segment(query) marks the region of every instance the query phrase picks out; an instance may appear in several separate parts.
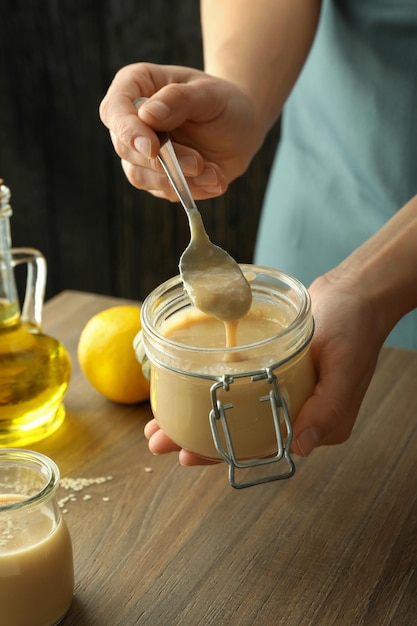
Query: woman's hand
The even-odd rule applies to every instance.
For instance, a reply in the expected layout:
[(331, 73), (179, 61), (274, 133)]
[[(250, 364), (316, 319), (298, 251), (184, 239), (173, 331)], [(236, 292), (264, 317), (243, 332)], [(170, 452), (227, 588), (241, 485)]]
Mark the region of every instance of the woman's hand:
[[(193, 196), (197, 199), (204, 199), (222, 194), (232, 180), (243, 173), (263, 141), (267, 129), (256, 123), (254, 111), (250, 98), (232, 83), (191, 68), (138, 63), (124, 67), (116, 75), (100, 106), (100, 117), (109, 130), (116, 151), (122, 160), (122, 166), (130, 183), (157, 196), (177, 201), (176, 196), (158, 160), (159, 140), (154, 131), (169, 131), (182, 167), (190, 185)], [(137, 111), (132, 102), (139, 97), (148, 97), (148, 101)]]
[(312, 352), (318, 375), (318, 382), (313, 395), (304, 405), (294, 424), (294, 452), (306, 455), (317, 445), (336, 444), (345, 441), (350, 435), (361, 404), (374, 372), (380, 350), (389, 333), (403, 316), (417, 307), (417, 196), (414, 196), (377, 232), (349, 255), (342, 263), (327, 274), (317, 279), (310, 287), (316, 330), (312, 346)]
[(331, 272), (315, 280), (309, 290), (311, 295), (313, 315), (315, 320), (315, 333), (311, 347), (312, 355), (318, 378), (313, 394), (305, 403), (295, 421), (292, 451), (301, 456), (308, 456), (316, 446), (340, 444), (347, 440), (350, 436), (365, 394), (373, 375), (385, 335), (378, 327), (372, 307), (366, 298), (362, 297), (360, 291), (354, 281), (338, 279)]

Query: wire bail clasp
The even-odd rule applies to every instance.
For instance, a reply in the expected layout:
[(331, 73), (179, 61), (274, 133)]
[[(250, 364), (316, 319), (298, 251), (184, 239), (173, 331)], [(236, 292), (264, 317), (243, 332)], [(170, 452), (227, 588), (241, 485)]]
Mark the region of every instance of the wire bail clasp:
[[(212, 408), (209, 415), (210, 424), (215, 447), (220, 456), (229, 465), (229, 482), (231, 486), (238, 489), (278, 480), (287, 479), (295, 474), (295, 465), (290, 455), (293, 432), (292, 425), (286, 402), (280, 392), (278, 380), (271, 366), (261, 370), (240, 375), (224, 375), (215, 383), (211, 386), (210, 391)], [(277, 453), (271, 457), (241, 461), (237, 459), (227, 418), (226, 412), (233, 408), (233, 403), (223, 403), (217, 396), (218, 390), (223, 389), (228, 392), (235, 378), (250, 377), (252, 382), (266, 380), (271, 386), (269, 393), (258, 398), (260, 402), (270, 402), (271, 410), (277, 445)], [(236, 470), (252, 468), (279, 462), (284, 459), (287, 466), (286, 471), (269, 476), (265, 476), (244, 482), (237, 482), (235, 478)], [(221, 443), (221, 431), (226, 445), (226, 451)], [(285, 439), (282, 430), (282, 424), (285, 424), (286, 434)]]

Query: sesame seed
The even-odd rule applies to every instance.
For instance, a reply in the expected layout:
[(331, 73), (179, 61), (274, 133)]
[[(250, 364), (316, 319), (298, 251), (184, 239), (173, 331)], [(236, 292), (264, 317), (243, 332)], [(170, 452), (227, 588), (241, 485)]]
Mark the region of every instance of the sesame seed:
[[(101, 485), (113, 479), (113, 476), (102, 476), (100, 477), (88, 478), (82, 477), (76, 478), (62, 477), (60, 481), (60, 487), (69, 492), (67, 496), (65, 496), (58, 500), (58, 505), (65, 513), (69, 510), (64, 506), (69, 502), (73, 502), (77, 501), (76, 493), (80, 492), (87, 487), (95, 485)], [(92, 495), (86, 494), (81, 498), (86, 501), (92, 499)], [(103, 497), (102, 501), (109, 501), (109, 498)]]

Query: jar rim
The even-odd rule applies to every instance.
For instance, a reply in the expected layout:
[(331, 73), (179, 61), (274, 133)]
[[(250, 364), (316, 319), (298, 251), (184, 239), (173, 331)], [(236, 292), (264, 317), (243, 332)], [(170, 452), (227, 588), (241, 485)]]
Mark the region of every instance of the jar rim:
[[(241, 345), (234, 347), (204, 347), (205, 352), (213, 354), (222, 353), (233, 353), (256, 346), (266, 345), (293, 335), (296, 329), (303, 328), (307, 323), (310, 327), (314, 320), (309, 324), (311, 316), (311, 302), (309, 293), (305, 286), (297, 279), (291, 275), (273, 268), (251, 264), (238, 264), (250, 283), (260, 276), (273, 279), (297, 294), (301, 305), (295, 316), (288, 325), (277, 333), (254, 343)], [(155, 304), (160, 306), (163, 295), (183, 283), (180, 275), (176, 275), (155, 288), (145, 299), (141, 308), (141, 322), (142, 328), (153, 340), (162, 341), (167, 345), (175, 349), (185, 350), (191, 353), (201, 352), (201, 346), (190, 345), (178, 342), (160, 333), (150, 322)], [(184, 303), (183, 309), (192, 305), (187, 293), (184, 289), (176, 299), (183, 299)]]
[(45, 479), (46, 483), (38, 492), (31, 496), (26, 497), (20, 501), (0, 506), (0, 514), (4, 511), (10, 511), (28, 507), (35, 504), (37, 505), (46, 499), (57, 489), (60, 478), (60, 472), (56, 463), (49, 457), (41, 453), (29, 450), (18, 448), (0, 448), (0, 461), (7, 460), (11, 462), (22, 463), (35, 463), (40, 468)]

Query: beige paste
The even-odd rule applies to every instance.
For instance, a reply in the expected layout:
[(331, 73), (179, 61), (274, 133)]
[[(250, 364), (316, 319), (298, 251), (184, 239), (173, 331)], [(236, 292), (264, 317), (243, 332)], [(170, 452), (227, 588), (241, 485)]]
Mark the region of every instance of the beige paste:
[(67, 526), (62, 518), (56, 527), (49, 510), (40, 508), (30, 514), (30, 518), (24, 516), (29, 514), (22, 510), (17, 517), (16, 511), (1, 512), (1, 506), (22, 500), (23, 496), (5, 494), (0, 496), (0, 623), (9, 626), (51, 626), (58, 623), (67, 612), (72, 600), (74, 587), (72, 546)]
[[(271, 309), (266, 303), (253, 305), (251, 311), (232, 328), (229, 345), (238, 345), (235, 349), (217, 352), (224, 346), (225, 336), (223, 323), (194, 309), (187, 309), (174, 314), (159, 331), (166, 337), (184, 345), (184, 360), (172, 362), (172, 367), (186, 372), (181, 373), (153, 363), (151, 370), (151, 404), (154, 415), (160, 426), (170, 438), (180, 446), (207, 458), (214, 459), (219, 458), (213, 442), (209, 421), (209, 414), (211, 410), (210, 388), (215, 381), (186, 374), (198, 372), (204, 376), (218, 376), (225, 373), (236, 374), (260, 369), (284, 359), (287, 355), (276, 353), (277, 342), (265, 341), (281, 332), (285, 328), (286, 320), (271, 316)], [(239, 459), (259, 458), (276, 453), (276, 438), (272, 418), (270, 402), (259, 400), (270, 395), (271, 385), (265, 381), (252, 382), (249, 377), (235, 378), (228, 392), (221, 388), (218, 397), (224, 404), (233, 403), (233, 408), (226, 411), (236, 453)], [(273, 372), (278, 376), (280, 391), (288, 406), (290, 417), (294, 420), (303, 404), (313, 391), (316, 378), (308, 347)], [(200, 346), (202, 350), (187, 351), (186, 346)], [(255, 348), (247, 348), (247, 344), (258, 344)]]

